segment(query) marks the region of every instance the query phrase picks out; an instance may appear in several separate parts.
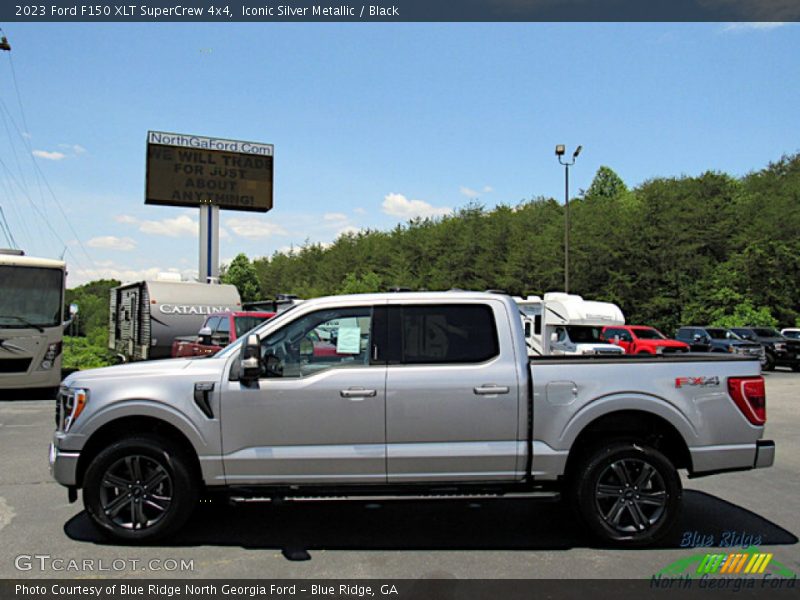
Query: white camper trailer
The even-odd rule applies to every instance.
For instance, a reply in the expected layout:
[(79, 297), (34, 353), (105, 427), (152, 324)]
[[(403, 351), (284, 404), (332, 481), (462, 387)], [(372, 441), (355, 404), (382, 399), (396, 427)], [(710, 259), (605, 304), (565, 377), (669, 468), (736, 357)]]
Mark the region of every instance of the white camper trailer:
[(616, 355), (624, 354), (624, 350), (618, 346), (600, 341), (600, 334), (604, 326), (623, 325), (625, 320), (621, 309), (613, 303), (584, 300), (581, 296), (557, 292), (545, 293), (544, 298), (537, 296), (515, 299), (521, 310), (529, 356), (566, 355), (585, 355), (589, 354)]
[(195, 336), (209, 313), (241, 310), (241, 300), (236, 287), (232, 285), (212, 285), (203, 283), (172, 281), (140, 281), (121, 285), (111, 290), (110, 301), (109, 348), (126, 361), (144, 360), (170, 357), (172, 343), (175, 337), (191, 335)]

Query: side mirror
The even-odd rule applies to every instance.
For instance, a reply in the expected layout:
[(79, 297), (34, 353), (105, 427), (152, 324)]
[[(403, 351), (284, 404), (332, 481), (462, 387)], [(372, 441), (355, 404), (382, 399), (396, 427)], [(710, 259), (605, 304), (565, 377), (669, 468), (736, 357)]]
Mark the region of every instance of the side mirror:
[(550, 341), (553, 342), (557, 342), (558, 340), (558, 335), (556, 332), (552, 332), (550, 336)]
[(218, 334), (212, 337), (212, 340), (215, 345), (221, 346), (225, 346), (229, 344), (230, 340), (228, 335), (223, 333), (224, 334)]
[(206, 326), (201, 328), (198, 333), (198, 336), (203, 337), (210, 337), (212, 334), (211, 328)]
[(250, 333), (247, 337), (241, 351), (239, 376), (242, 381), (253, 381), (258, 379), (261, 374), (260, 352), (261, 348), (258, 336)]
[(71, 303), (69, 306), (69, 319), (62, 323), (62, 327), (65, 329), (71, 326), (79, 312), (79, 306), (75, 303)]
[(704, 337), (699, 334), (694, 334), (693, 339), (695, 341), (699, 341)]

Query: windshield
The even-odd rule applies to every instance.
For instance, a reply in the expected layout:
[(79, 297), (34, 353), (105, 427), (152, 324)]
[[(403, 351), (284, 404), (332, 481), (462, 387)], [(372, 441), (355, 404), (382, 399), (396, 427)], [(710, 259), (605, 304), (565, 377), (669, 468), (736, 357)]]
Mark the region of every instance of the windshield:
[(234, 319), (236, 334), (237, 339), (242, 336), (242, 335), (270, 318), (271, 317), (255, 316), (235, 316)]
[(23, 329), (30, 327), (48, 327), (61, 325), (63, 282), (63, 271), (60, 269), (3, 265), (0, 270), (0, 327)]
[(776, 330), (771, 328), (754, 328), (753, 330), (757, 336), (762, 337), (781, 337), (780, 333)]
[(737, 340), (742, 339), (731, 331), (725, 329), (717, 328), (710, 328), (706, 330), (711, 338), (720, 340), (729, 339)]
[(667, 339), (662, 333), (657, 330), (653, 328), (632, 328), (632, 330), (636, 336), (640, 339), (652, 339), (656, 340), (661, 339)]
[[(216, 358), (223, 358), (228, 356), (233, 353), (237, 353), (240, 351), (240, 347), (246, 338), (244, 337), (238, 337), (236, 341), (225, 347), (213, 356)], [(298, 303), (282, 311), (275, 316), (267, 320), (271, 321), (276, 320), (283, 320), (286, 315), (293, 315), (293, 311), (302, 304)]]
[(580, 326), (565, 326), (570, 340), (574, 343), (605, 343), (600, 337), (602, 331), (602, 327)]

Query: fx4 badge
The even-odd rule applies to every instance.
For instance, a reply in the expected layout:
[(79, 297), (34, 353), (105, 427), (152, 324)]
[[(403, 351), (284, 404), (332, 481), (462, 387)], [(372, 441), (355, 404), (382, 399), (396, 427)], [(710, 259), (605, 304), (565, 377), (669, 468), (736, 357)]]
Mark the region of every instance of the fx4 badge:
[(679, 377), (675, 379), (675, 388), (681, 388), (685, 386), (702, 386), (700, 387), (717, 386), (721, 384), (718, 376), (714, 376), (712, 377)]

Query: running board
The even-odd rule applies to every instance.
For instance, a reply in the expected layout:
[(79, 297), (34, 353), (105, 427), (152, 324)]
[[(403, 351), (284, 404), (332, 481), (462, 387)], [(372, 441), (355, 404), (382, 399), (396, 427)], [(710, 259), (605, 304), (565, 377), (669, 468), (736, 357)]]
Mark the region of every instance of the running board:
[(556, 491), (531, 491), (533, 492), (491, 493), (468, 493), (401, 495), (347, 495), (333, 496), (327, 495), (249, 496), (231, 496), (227, 499), (232, 503), (239, 504), (262, 502), (280, 503), (287, 502), (322, 502), (345, 501), (379, 502), (394, 501), (450, 500), (523, 499), (557, 502), (561, 500), (561, 494)]

